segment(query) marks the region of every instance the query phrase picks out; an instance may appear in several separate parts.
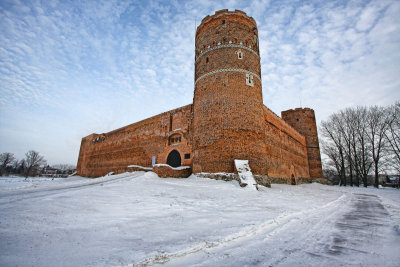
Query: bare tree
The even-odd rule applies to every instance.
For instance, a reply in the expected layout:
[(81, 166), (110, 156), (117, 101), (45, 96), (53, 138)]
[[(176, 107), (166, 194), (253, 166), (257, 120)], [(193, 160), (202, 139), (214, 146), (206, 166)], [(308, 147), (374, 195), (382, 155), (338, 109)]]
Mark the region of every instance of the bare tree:
[(357, 107), (356, 110), (357, 117), (356, 118), (356, 136), (358, 147), (358, 153), (359, 167), (363, 182), (364, 187), (367, 187), (368, 184), (367, 177), (372, 167), (373, 162), (371, 159), (370, 153), (371, 149), (367, 141), (367, 136), (366, 134), (368, 122), (368, 109), (364, 107)]
[(337, 124), (338, 129), (343, 137), (344, 142), (345, 146), (344, 147), (345, 157), (347, 162), (348, 170), (350, 181), (350, 186), (354, 186), (353, 174), (355, 169), (358, 171), (356, 166), (357, 162), (357, 154), (355, 150), (356, 143), (355, 142), (355, 119), (356, 115), (353, 109), (349, 108), (341, 111), (338, 115), (338, 119), (341, 122)]
[(392, 153), (390, 154), (392, 155), (389, 159), (392, 167), (397, 170), (398, 173), (400, 173), (400, 102), (396, 102), (393, 106), (390, 107), (389, 113), (388, 126), (388, 130), (386, 133), (386, 137), (390, 146), (389, 149), (390, 149)]
[(320, 131), (324, 139), (322, 142), (322, 152), (328, 156), (330, 160), (328, 166), (335, 166), (341, 179), (340, 185), (346, 185), (348, 177), (350, 186), (356, 185), (359, 186), (361, 177), (365, 188), (368, 183), (367, 178), (371, 171), (374, 170), (374, 186), (378, 188), (379, 182), (379, 172), (385, 169), (391, 162), (391, 170), (396, 169), (400, 172), (400, 102), (397, 103), (389, 108), (373, 106), (368, 108), (364, 107), (348, 108), (330, 116), (327, 121), (322, 122)]
[(12, 153), (6, 152), (0, 154), (0, 176), (3, 176), (3, 174), (5, 170), (8, 165), (12, 164), (15, 159), (14, 155)]
[(16, 173), (17, 173), (18, 168), (20, 163), (17, 159), (15, 159), (12, 164), (13, 172)]
[(330, 159), (334, 162), (334, 166), (336, 167), (338, 174), (340, 178), (340, 185), (346, 186), (347, 182), (346, 180), (345, 167), (345, 156), (344, 139), (341, 131), (338, 130), (341, 123), (340, 117), (336, 114), (332, 114), (329, 118), (327, 122), (322, 122), (321, 127), (321, 131), (322, 135), (329, 141), (322, 143), (323, 150)]
[(23, 159), (19, 161), (17, 165), (17, 173), (20, 174), (25, 174), (26, 165), (26, 161), (27, 160)]
[(384, 108), (375, 106), (371, 107), (368, 113), (368, 118), (366, 135), (369, 143), (371, 147), (372, 157), (374, 168), (375, 179), (374, 182), (374, 186), (378, 188), (379, 182), (379, 173), (380, 161), (382, 158), (386, 143), (385, 144), (386, 131), (388, 127), (388, 119), (387, 112)]
[(29, 175), (35, 175), (40, 165), (46, 164), (46, 160), (44, 160), (44, 157), (39, 154), (39, 152), (33, 150), (29, 150), (25, 155), (26, 156), (25, 161), (25, 175), (26, 179)]
[[(322, 151), (324, 154), (328, 156), (328, 160), (324, 161), (324, 176), (329, 179), (336, 184), (341, 184), (342, 180), (342, 172), (341, 159), (337, 148), (334, 143), (326, 141), (325, 139), (321, 139), (321, 143)], [(335, 174), (332, 174), (334, 170)], [(325, 175), (326, 172), (329, 175)]]

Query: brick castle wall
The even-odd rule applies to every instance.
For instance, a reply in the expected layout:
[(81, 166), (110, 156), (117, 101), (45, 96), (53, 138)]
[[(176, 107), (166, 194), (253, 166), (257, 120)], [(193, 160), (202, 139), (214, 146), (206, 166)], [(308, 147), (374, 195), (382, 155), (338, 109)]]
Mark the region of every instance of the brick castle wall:
[[(104, 134), (92, 134), (82, 139), (77, 168), (78, 175), (93, 177), (104, 175), (112, 171), (121, 170), (126, 170), (128, 165), (138, 165), (148, 167), (152, 167), (152, 157), (156, 156), (156, 163), (166, 163), (168, 154), (173, 150), (177, 150), (180, 153), (183, 165), (191, 165), (192, 161), (192, 151), (190, 133), (190, 123), (192, 115), (192, 105), (189, 105), (167, 112)], [(175, 142), (171, 144), (170, 139), (175, 136), (181, 138), (181, 142)], [(185, 159), (184, 154), (190, 154), (190, 159)]]
[(268, 158), (267, 164), (268, 168), (268, 175), (272, 178), (289, 178), (293, 175), (295, 177), (302, 177), (306, 178), (309, 177), (309, 172), (305, 137), (300, 134), (292, 127), (270, 110), (264, 106), (265, 132), (266, 153)]
[(310, 171), (310, 178), (319, 178), (323, 177), (321, 159), (320, 153), (318, 136), (316, 123), (314, 110), (307, 108), (297, 108), (293, 110), (282, 111), (281, 115), (283, 120), (284, 120), (294, 128), (301, 134), (305, 136), (309, 167)]

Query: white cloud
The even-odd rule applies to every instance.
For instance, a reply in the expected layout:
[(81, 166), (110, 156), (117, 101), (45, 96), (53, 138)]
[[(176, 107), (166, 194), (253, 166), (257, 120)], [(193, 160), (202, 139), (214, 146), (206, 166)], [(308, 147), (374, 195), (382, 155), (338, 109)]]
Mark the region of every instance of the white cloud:
[[(62, 143), (71, 144), (71, 136), (76, 137), (73, 149), (68, 150), (70, 159), (77, 158), (80, 138), (92, 132), (105, 132), (176, 107), (191, 103), (193, 98), (194, 44), (195, 24), (199, 25), (202, 18), (220, 9), (242, 9), (257, 20), (259, 30), (264, 103), (279, 114), (281, 110), (297, 107), (301, 104), (315, 108), (318, 118), (325, 118), (329, 113), (350, 105), (388, 104), (400, 98), (398, 76), (400, 57), (399, 53), (400, 35), (399, 22), (400, 5), (398, 1), (343, 2), (339, 1), (244, 1), (234, 0), (219, 2), (209, 0), (197, 1), (150, 1), (136, 2), (116, 1), (56, 2), (23, 2), (13, 1), (0, 3), (0, 40), (0, 130), (21, 131), (28, 115), (39, 117), (32, 126), (46, 123), (45, 131), (39, 131), (40, 135), (58, 136)], [(36, 146), (52, 151), (42, 139), (29, 137), (30, 133), (26, 131), (17, 133), (24, 141), (23, 150), (29, 150)], [(1, 145), (0, 149), (13, 151), (13, 147)], [(2, 140), (6, 140), (10, 132), (3, 131)], [(48, 114), (58, 114), (64, 123), (58, 123), (59, 118)], [(64, 145), (60, 145), (60, 150), (66, 151)], [(58, 127), (63, 130), (55, 131), (53, 127)]]

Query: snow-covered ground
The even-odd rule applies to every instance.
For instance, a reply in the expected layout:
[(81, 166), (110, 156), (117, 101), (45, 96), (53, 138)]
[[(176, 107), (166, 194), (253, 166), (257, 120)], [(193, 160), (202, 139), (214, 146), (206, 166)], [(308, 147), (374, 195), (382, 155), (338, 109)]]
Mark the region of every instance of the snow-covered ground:
[(260, 191), (248, 190), (240, 187), (236, 181), (225, 182), (191, 176), (187, 179), (160, 179), (153, 173), (136, 172), (91, 179), (75, 177), (61, 179), (35, 178), (29, 179), (0, 177), (0, 266), (140, 266), (162, 264), (169, 266), (400, 266), (400, 190), (393, 189), (355, 188), (344, 188), (315, 184), (295, 186), (273, 184), (271, 188), (260, 187)]

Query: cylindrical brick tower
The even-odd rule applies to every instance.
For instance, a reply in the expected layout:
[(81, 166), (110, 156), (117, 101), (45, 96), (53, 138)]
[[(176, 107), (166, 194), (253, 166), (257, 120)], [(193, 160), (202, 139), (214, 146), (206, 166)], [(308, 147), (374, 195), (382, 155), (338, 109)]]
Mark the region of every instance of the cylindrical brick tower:
[(193, 173), (204, 172), (234, 172), (234, 159), (248, 159), (254, 174), (266, 174), (265, 136), (264, 127), (261, 76), (257, 26), (255, 20), (241, 11), (236, 11), (221, 10), (210, 16), (205, 17), (197, 28), (195, 44), (195, 84), (193, 106), (193, 148), (194, 152)]
[(293, 110), (282, 111), (281, 114), (283, 120), (284, 120), (301, 134), (305, 136), (306, 140), (306, 146), (308, 157), (309, 168), (310, 178), (321, 178), (323, 177), (321, 160), (320, 153), (318, 136), (316, 123), (314, 110), (309, 108), (297, 108)]

